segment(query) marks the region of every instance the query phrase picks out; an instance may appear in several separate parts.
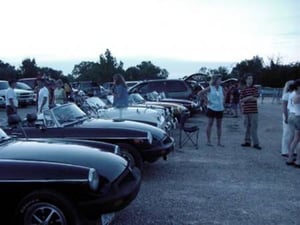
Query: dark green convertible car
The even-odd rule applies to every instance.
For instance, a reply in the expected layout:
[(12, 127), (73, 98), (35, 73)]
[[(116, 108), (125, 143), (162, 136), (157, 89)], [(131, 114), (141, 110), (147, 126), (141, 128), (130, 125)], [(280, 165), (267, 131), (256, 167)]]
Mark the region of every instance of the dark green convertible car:
[(63, 105), (57, 106), (37, 116), (29, 114), (25, 120), (23, 120), (21, 126), (13, 124), (12, 126), (3, 128), (9, 135), (13, 135), (21, 137), (40, 138), (66, 138), (107, 142), (118, 145), (120, 148), (122, 156), (128, 160), (131, 166), (135, 166), (141, 169), (144, 161), (150, 162), (154, 162), (161, 158), (166, 159), (167, 155), (174, 149), (174, 139), (162, 129), (146, 124), (137, 122), (122, 120), (101, 119), (91, 118), (84, 113), (78, 106), (73, 103), (68, 103)]

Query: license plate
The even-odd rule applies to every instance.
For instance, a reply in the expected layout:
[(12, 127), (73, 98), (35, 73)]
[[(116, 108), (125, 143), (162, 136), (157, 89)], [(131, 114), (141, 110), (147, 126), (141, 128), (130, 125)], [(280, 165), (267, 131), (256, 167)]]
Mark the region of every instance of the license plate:
[(108, 213), (110, 214), (105, 214), (101, 215), (100, 224), (101, 225), (107, 225), (111, 224), (111, 223), (113, 220), (115, 216), (115, 213)]

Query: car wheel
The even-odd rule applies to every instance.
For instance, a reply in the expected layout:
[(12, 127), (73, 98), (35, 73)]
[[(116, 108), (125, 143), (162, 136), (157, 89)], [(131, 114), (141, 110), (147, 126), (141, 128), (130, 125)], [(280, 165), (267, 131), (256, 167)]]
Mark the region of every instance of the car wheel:
[(141, 170), (142, 170), (143, 164), (143, 160), (141, 156), (137, 151), (137, 150), (132, 147), (131, 145), (124, 143), (120, 143), (116, 144), (119, 145), (121, 152), (121, 156), (127, 160), (129, 164), (130, 167), (137, 167)]
[(16, 212), (17, 224), (27, 225), (42, 224), (49, 225), (47, 224), (60, 225), (81, 225), (80, 219), (77, 211), (69, 200), (68, 200), (63, 196), (61, 194), (45, 190), (43, 191), (37, 191), (30, 194), (21, 200)]

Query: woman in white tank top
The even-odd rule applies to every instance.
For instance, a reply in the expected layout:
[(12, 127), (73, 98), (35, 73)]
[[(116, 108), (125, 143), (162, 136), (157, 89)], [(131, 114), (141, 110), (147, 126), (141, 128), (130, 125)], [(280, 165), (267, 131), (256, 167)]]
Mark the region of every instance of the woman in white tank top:
[(211, 142), (211, 133), (214, 120), (216, 120), (217, 136), (217, 145), (221, 147), (225, 147), (224, 146), (221, 142), (222, 130), (222, 123), (224, 107), (224, 96), (223, 89), (221, 85), (221, 80), (222, 76), (220, 75), (213, 75), (210, 82), (210, 86), (199, 92), (198, 95), (200, 95), (207, 94), (207, 98), (208, 102), (206, 116), (207, 114), (208, 122), (206, 127), (207, 145), (210, 146), (214, 146)]

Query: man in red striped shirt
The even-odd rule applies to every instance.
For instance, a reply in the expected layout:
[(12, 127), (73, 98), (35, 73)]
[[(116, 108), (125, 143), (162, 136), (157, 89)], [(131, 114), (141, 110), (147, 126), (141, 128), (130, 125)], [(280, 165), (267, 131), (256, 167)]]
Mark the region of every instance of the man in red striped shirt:
[(259, 150), (261, 150), (257, 133), (258, 123), (258, 111), (257, 100), (259, 96), (259, 94), (258, 89), (252, 84), (254, 83), (253, 74), (249, 73), (245, 74), (246, 87), (240, 91), (240, 102), (242, 106), (243, 110), (244, 118), (244, 124), (246, 128), (245, 138), (245, 142), (241, 145), (244, 147), (251, 147), (251, 138), (253, 143), (253, 147)]

